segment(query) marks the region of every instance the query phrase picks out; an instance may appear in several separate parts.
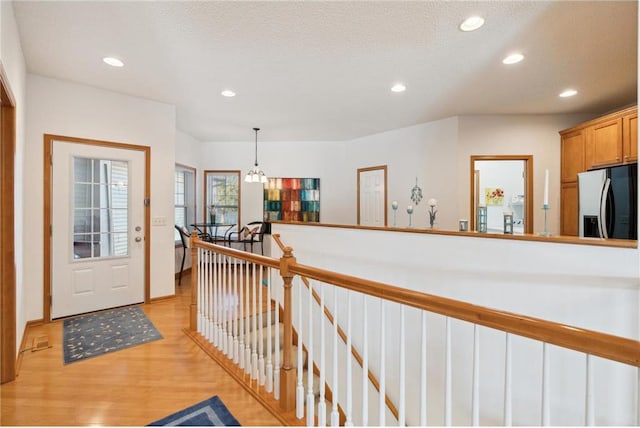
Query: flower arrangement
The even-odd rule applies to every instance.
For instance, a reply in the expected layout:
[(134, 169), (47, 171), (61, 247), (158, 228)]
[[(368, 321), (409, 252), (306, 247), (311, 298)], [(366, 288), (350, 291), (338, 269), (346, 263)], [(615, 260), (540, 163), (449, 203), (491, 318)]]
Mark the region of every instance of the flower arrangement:
[(429, 216), (429, 220), (430, 226), (433, 229), (436, 217), (437, 211), (435, 208), (437, 204), (437, 200), (434, 198), (430, 198), (428, 202), (430, 208), (428, 212)]

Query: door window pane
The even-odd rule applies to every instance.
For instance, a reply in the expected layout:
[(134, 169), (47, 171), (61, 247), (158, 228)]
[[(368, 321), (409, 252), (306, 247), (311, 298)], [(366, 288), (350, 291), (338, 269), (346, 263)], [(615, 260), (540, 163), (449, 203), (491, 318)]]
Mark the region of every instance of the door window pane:
[(82, 259), (128, 255), (128, 162), (124, 161), (75, 157), (73, 163), (74, 168), (73, 201), (73, 259)]

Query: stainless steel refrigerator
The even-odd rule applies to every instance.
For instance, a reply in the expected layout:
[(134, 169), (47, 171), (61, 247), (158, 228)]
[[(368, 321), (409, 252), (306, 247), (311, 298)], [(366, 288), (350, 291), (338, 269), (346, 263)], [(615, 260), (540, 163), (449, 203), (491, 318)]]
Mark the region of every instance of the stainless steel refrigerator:
[(579, 209), (579, 236), (586, 237), (626, 239), (637, 240), (637, 164), (631, 164), (589, 171), (578, 174)]

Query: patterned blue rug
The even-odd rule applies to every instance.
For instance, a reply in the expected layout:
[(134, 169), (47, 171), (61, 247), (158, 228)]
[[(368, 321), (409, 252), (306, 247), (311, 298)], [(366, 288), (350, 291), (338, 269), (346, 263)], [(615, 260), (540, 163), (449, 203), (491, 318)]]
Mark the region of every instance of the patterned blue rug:
[(216, 396), (215, 396), (150, 424), (148, 426), (241, 426), (235, 418), (228, 410), (221, 400)]
[(163, 338), (161, 335), (139, 306), (133, 306), (97, 312), (72, 318), (65, 319), (63, 325), (64, 364), (70, 363), (116, 351)]

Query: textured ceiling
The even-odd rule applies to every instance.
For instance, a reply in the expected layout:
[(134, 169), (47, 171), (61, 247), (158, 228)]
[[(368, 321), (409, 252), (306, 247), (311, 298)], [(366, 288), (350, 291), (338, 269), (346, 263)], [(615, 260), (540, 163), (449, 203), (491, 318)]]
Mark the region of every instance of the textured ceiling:
[[(455, 115), (469, 114), (562, 113), (599, 113), (637, 101), (637, 1), (610, 2), (510, 1), (467, 2), (272, 1), (174, 1), (108, 2), (96, 1), (15, 1), (14, 8), (29, 73), (73, 81), (176, 105), (178, 128), (202, 141), (252, 141), (252, 127), (261, 126), (260, 140), (344, 140)], [(487, 22), (480, 30), (467, 34), (457, 29), (460, 21), (473, 14), (483, 15)], [(523, 62), (507, 68), (500, 60), (515, 50), (527, 56)], [(121, 57), (126, 67), (117, 69), (106, 66), (100, 59), (105, 56)], [(556, 94), (570, 86), (581, 92), (575, 97), (561, 100)], [(398, 94), (389, 90), (397, 80), (405, 83), (408, 91)], [(229, 87), (238, 93), (235, 98), (223, 98), (219, 92)]]

